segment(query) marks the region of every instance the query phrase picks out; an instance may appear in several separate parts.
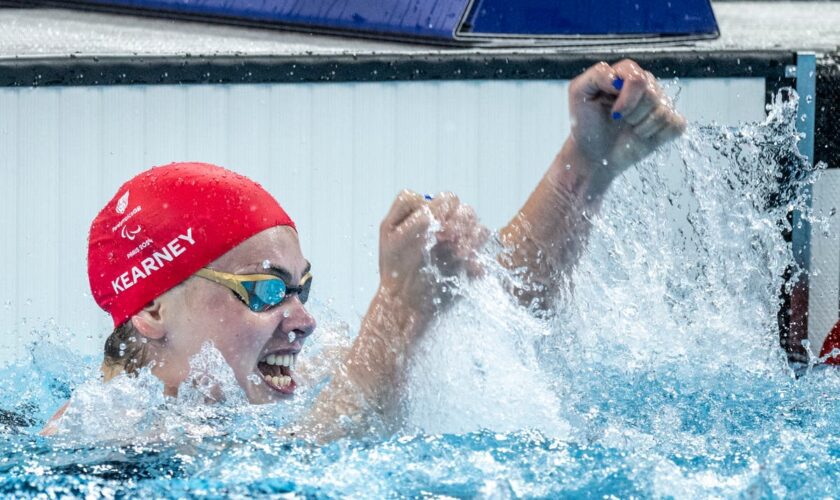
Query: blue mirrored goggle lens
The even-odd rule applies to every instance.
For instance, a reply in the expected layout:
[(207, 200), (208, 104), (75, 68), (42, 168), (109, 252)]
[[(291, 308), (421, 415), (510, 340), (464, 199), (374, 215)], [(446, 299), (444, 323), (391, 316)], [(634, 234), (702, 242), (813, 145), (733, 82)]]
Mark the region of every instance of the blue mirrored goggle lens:
[(286, 284), (279, 278), (277, 279), (248, 282), (243, 282), (243, 285), (249, 293), (249, 308), (255, 312), (260, 312), (268, 309), (281, 303), (285, 297), (286, 291)]
[[(285, 299), (288, 289), (285, 283), (281, 278), (267, 280), (241, 282), (248, 293), (249, 299), (249, 308), (255, 312), (262, 312), (280, 304)], [(300, 300), (303, 304), (307, 301), (311, 283), (311, 277), (298, 289), (293, 288), (290, 292), (297, 293)]]
[(284, 300), (286, 292), (286, 284), (280, 279), (257, 282), (251, 300), (252, 302), (251, 309), (261, 311), (279, 304)]

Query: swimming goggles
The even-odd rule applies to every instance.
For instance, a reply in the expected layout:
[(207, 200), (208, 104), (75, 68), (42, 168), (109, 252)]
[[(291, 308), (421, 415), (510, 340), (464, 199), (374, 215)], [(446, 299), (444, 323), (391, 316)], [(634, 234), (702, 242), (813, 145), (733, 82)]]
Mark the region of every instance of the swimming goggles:
[(296, 294), (303, 304), (307, 301), (310, 289), (312, 278), (311, 272), (307, 272), (301, 279), (297, 287), (288, 286), (284, 280), (277, 276), (266, 274), (244, 274), (240, 275), (222, 272), (207, 268), (201, 268), (195, 275), (209, 280), (228, 288), (247, 306), (254, 312), (262, 312), (267, 311), (279, 305), (292, 294)]

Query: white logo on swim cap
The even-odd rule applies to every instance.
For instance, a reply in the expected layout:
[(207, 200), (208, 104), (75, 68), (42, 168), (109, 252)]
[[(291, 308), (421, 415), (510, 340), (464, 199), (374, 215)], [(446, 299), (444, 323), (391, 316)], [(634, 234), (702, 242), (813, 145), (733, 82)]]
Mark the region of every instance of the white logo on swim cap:
[(127, 226), (122, 226), (121, 236), (131, 241), (135, 240), (136, 234), (140, 232), (142, 228), (138, 225), (134, 230), (127, 230)]
[(125, 191), (127, 192), (118, 200), (116, 208), (116, 212), (119, 214), (123, 214), (125, 211), (128, 205), (129, 191)]

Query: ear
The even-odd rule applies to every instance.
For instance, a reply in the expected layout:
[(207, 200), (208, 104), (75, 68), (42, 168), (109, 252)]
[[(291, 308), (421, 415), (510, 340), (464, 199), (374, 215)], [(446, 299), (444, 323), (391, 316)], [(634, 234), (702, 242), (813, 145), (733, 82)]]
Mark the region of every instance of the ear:
[(165, 337), (166, 330), (161, 313), (161, 300), (158, 298), (148, 304), (140, 311), (131, 317), (132, 324), (137, 331), (146, 338), (153, 340), (159, 340)]

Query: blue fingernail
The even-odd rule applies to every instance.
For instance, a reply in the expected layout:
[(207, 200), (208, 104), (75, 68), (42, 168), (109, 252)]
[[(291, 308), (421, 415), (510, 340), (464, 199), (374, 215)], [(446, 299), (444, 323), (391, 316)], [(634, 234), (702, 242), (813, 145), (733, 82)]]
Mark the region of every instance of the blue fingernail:
[(616, 111), (612, 113), (612, 117), (614, 120), (618, 120), (622, 118), (622, 114), (621, 113)]
[(424, 199), (428, 201), (434, 200), (432, 196), (428, 194), (424, 194)]
[(616, 77), (613, 81), (612, 83), (613, 87), (617, 90), (621, 90), (623, 87), (624, 81), (621, 77)]

